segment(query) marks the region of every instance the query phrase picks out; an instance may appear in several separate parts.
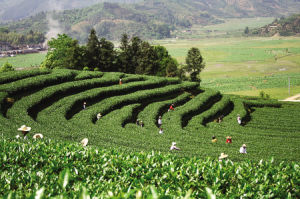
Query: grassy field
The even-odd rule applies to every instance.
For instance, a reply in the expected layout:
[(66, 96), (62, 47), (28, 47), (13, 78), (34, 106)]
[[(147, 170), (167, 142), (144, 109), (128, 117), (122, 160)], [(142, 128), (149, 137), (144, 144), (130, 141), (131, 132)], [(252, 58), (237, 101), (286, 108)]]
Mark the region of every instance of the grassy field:
[(12, 64), (14, 68), (20, 69), (23, 68), (29, 68), (36, 67), (40, 66), (41, 62), (45, 59), (46, 53), (33, 53), (35, 54), (18, 55), (14, 57), (12, 57), (0, 58), (0, 66), (1, 66), (6, 62), (8, 62)]
[(176, 36), (180, 38), (198, 39), (202, 38), (215, 37), (226, 37), (241, 36), (244, 32), (244, 31), (247, 26), (251, 29), (252, 28), (256, 28), (261, 27), (270, 23), (275, 19), (271, 17), (259, 17), (257, 18), (231, 18), (225, 19), (225, 23), (218, 24), (205, 26), (196, 25), (192, 26), (191, 30), (189, 31), (176, 31)]
[[(268, 90), (273, 98), (280, 99), (288, 97), (288, 92), (284, 92), (288, 87), (287, 76), (295, 77), (290, 80), (295, 82), (291, 84), (291, 94), (299, 92), (298, 86), (300, 86), (298, 81), (300, 70), (300, 38), (294, 37), (277, 37), (275, 38), (214, 38), (191, 40), (168, 40), (157, 42), (167, 48), (171, 55), (178, 59), (180, 63), (184, 63), (188, 48), (195, 47), (199, 48), (206, 62), (206, 68), (202, 71), (201, 76), (203, 83), (202, 85), (214, 88), (220, 90), (225, 93), (235, 93), (247, 95), (253, 95), (263, 89), (272, 89)], [(265, 78), (264, 86), (261, 88), (256, 86), (255, 83), (249, 83), (249, 78), (260, 79), (271, 76), (276, 78), (282, 83), (267, 82)], [(214, 81), (218, 82), (215, 84), (209, 84)], [(230, 80), (231, 84), (227, 84)], [(281, 80), (277, 78), (283, 78)]]

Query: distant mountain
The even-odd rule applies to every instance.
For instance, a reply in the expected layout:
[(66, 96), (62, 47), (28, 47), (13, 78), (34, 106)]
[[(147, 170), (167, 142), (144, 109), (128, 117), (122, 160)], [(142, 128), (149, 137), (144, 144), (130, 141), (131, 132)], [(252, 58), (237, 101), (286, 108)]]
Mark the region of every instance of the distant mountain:
[[(254, 17), (267, 16), (278, 17), (285, 16), (296, 13), (300, 10), (300, 0), (143, 0), (110, 0), (110, 3), (102, 3), (80, 9), (64, 10), (65, 8), (80, 7), (88, 5), (94, 2), (98, 2), (101, 0), (62, 0), (56, 6), (48, 6), (51, 11), (56, 7), (59, 12), (54, 12), (48, 13), (42, 12), (28, 18), (4, 25), (18, 32), (27, 32), (31, 29), (35, 31), (53, 33), (64, 32), (78, 39), (82, 42), (86, 41), (89, 32), (91, 28), (95, 28), (99, 36), (112, 40), (118, 40), (122, 33), (126, 32), (130, 35), (137, 35), (144, 39), (158, 39), (170, 37), (172, 31), (178, 29), (187, 29), (196, 24), (206, 25), (211, 24), (222, 23), (224, 18), (235, 17)], [(49, 2), (54, 0), (24, 0), (23, 2), (31, 6), (34, 11), (39, 10), (38, 5), (44, 7), (47, 5), (40, 2)], [(120, 4), (111, 2), (122, 2)], [(16, 0), (10, 1), (16, 3)]]
[(282, 17), (278, 20), (279, 19), (275, 19), (272, 23), (260, 28), (252, 30), (250, 33), (250, 34), (263, 36), (272, 36), (276, 35), (285, 36), (289, 36), (300, 35), (300, 14), (296, 15), (293, 15), (289, 17), (286, 18)]
[[(31, 16), (43, 11), (62, 10), (67, 10), (71, 9), (87, 7), (95, 4), (105, 2), (105, 0), (0, 0), (0, 21), (5, 21), (18, 20), (26, 17)], [(136, 3), (142, 0), (111, 0), (108, 2), (117, 3)]]

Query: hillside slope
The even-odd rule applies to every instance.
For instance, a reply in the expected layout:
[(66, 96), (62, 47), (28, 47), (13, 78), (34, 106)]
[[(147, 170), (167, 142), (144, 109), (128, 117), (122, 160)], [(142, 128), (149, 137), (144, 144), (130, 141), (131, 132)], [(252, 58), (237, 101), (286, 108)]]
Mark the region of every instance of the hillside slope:
[(293, 15), (289, 17), (285, 18), (283, 17), (278, 20), (279, 19), (274, 20), (272, 23), (258, 29), (253, 30), (250, 32), (254, 35), (267, 36), (281, 35), (279, 36), (288, 36), (299, 35), (300, 33), (300, 14), (296, 14), (298, 15)]
[[(78, 0), (60, 0), (62, 1), (54, 0), (0, 0), (1, 7), (0, 8), (0, 21), (4, 21), (17, 20), (30, 16), (31, 16), (43, 11), (60, 10), (64, 10), (80, 8), (86, 7), (97, 3), (101, 3), (105, 1), (106, 0), (86, 0), (82, 1)], [(110, 2), (123, 3), (135, 3), (141, 0), (110, 0)]]
[[(78, 142), (86, 137), (90, 140), (88, 144), (109, 148), (120, 148), (127, 151), (160, 151), (164, 153), (168, 153), (172, 142), (176, 142), (181, 150), (175, 155), (189, 157), (216, 157), (223, 152), (227, 153), (231, 160), (240, 161), (247, 159), (257, 160), (268, 159), (273, 156), (279, 161), (286, 160), (300, 160), (299, 143), (300, 124), (297, 120), (300, 116), (300, 104), (279, 103), (277, 100), (247, 99), (234, 96), (224, 95), (215, 90), (201, 87), (196, 82), (182, 82), (175, 78), (166, 78), (118, 73), (107, 73), (86, 71), (58, 70), (36, 70), (0, 73), (0, 131), (6, 137), (24, 136), (16, 130), (24, 124), (32, 128), (27, 136), (31, 138), (36, 133), (41, 133), (48, 139)], [(248, 154), (245, 156), (238, 153), (242, 143), (249, 146)], [(163, 134), (159, 133), (157, 122), (158, 116), (162, 117)], [(232, 136), (232, 144), (225, 144), (226, 136)], [(211, 143), (211, 136), (217, 136), (218, 143)], [(168, 111), (170, 104), (175, 104), (175, 110)], [(242, 119), (241, 126), (237, 122), (238, 113)], [(102, 116), (99, 120), (96, 115), (100, 112)], [(123, 79), (123, 84), (119, 85), (119, 78)], [(222, 116), (221, 123), (215, 122)], [(82, 107), (85, 101), (87, 106)]]
[[(187, 29), (196, 24), (206, 25), (211, 24), (222, 23), (224, 18), (231, 17), (238, 17), (279, 16), (292, 14), (300, 9), (300, 1), (288, 0), (283, 3), (279, 0), (270, 1), (264, 0), (254, 0), (250, 1), (240, 0), (215, 0), (211, 1), (203, 0), (170, 0), (127, 1), (132, 4), (116, 4), (117, 0), (106, 3), (102, 3), (81, 9), (60, 11), (53, 14), (40, 13), (20, 21), (8, 24), (7, 25), (11, 30), (27, 32), (31, 29), (45, 33), (51, 29), (51, 23), (56, 20), (57, 29), (79, 39), (82, 42), (86, 41), (87, 35), (91, 28), (95, 28), (99, 36), (112, 40), (118, 40), (121, 34), (125, 32), (131, 35), (137, 35), (144, 39), (155, 39), (168, 38), (173, 30), (178, 29)], [(63, 5), (68, 5), (66, 0), (59, 4), (57, 10), (63, 10), (67, 8), (79, 7), (83, 5), (75, 2), (65, 7)], [(22, 5), (7, 12), (12, 16), (16, 13), (22, 13)], [(26, 1), (29, 6), (27, 10), (35, 9), (35, 11), (41, 10), (29, 4), (32, 1)], [(85, 5), (89, 5), (95, 1), (90, 0)], [(53, 6), (48, 6), (49, 10)], [(126, 1), (118, 0), (124, 3)], [(37, 2), (36, 5), (41, 5)], [(48, 17), (51, 16), (51, 21)], [(31, 14), (36, 12), (30, 12)]]

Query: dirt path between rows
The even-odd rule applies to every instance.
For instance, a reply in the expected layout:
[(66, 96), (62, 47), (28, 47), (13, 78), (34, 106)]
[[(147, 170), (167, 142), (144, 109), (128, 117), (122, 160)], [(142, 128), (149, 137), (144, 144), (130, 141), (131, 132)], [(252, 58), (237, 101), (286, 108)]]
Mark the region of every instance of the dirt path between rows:
[(300, 103), (300, 92), (299, 94), (289, 97), (281, 101), (299, 101)]

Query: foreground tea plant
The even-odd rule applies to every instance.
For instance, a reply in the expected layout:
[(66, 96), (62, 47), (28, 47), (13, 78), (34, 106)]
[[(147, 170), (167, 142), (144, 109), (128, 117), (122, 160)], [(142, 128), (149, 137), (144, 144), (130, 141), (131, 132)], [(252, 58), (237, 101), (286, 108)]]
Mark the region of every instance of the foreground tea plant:
[(293, 162), (283, 162), (275, 164), (272, 159), (267, 161), (246, 161), (238, 163), (227, 160), (220, 162), (216, 159), (180, 158), (170, 153), (164, 154), (153, 152), (126, 153), (119, 150), (110, 150), (93, 147), (83, 147), (75, 143), (58, 142), (49, 140), (38, 140), (8, 139), (1, 136), (0, 145), (0, 197), (27, 198), (33, 197), (42, 198), (58, 197), (73, 198), (85, 197), (118, 198), (206, 198), (208, 194), (214, 195), (218, 198), (299, 198), (299, 186), (300, 168), (298, 164)]

